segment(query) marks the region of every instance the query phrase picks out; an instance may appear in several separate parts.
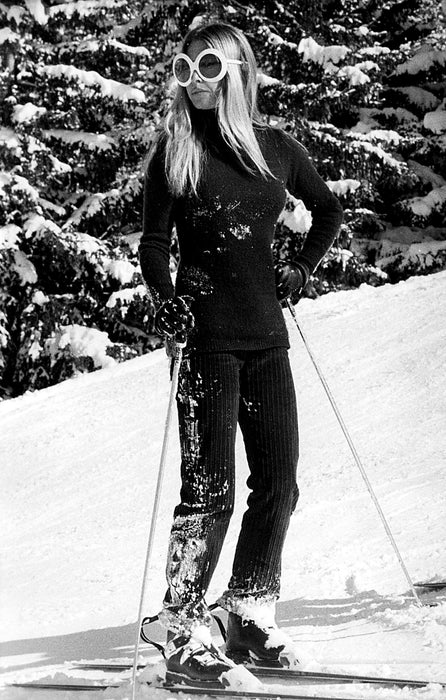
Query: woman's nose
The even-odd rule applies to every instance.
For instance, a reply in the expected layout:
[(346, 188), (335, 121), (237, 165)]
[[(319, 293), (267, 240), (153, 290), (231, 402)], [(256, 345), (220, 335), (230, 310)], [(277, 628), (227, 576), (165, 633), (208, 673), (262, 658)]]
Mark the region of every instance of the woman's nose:
[(197, 81), (202, 82), (202, 78), (201, 77), (196, 69), (194, 69), (192, 73), (191, 80), (193, 81)]

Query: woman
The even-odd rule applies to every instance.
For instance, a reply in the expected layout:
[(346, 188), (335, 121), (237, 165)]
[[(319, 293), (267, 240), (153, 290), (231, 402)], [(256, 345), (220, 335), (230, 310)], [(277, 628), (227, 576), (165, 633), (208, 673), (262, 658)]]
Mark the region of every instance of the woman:
[[(173, 64), (177, 87), (165, 121), (165, 128), (150, 158), (145, 181), (143, 234), (139, 249), (142, 272), (156, 306), (155, 329), (168, 338), (187, 334), (187, 347), (181, 368), (177, 400), (181, 446), (181, 503), (176, 507), (170, 538), (167, 567), (168, 588), (161, 617), (168, 630), (166, 665), (172, 675), (212, 683), (237, 660), (252, 657), (278, 662), (288, 640), (274, 623), (274, 606), (279, 594), (281, 553), (289, 521), (297, 500), (298, 427), (295, 395), (288, 357), (289, 342), (280, 302), (302, 287), (331, 245), (342, 221), (341, 207), (314, 168), (301, 145), (286, 132), (261, 123), (256, 107), (256, 62), (245, 35), (227, 23), (213, 23), (190, 30)], [(218, 559), (234, 504), (234, 454), (237, 423), (243, 435), (250, 472), (248, 508), (244, 515), (229, 584), (218, 602), (229, 612), (226, 656), (213, 646), (209, 632), (210, 618), (204, 597)], [(274, 266), (271, 249), (275, 225), (286, 200), (285, 189), (303, 201), (312, 214), (312, 226), (298, 258)], [(168, 269), (172, 224), (176, 225), (181, 259), (174, 288)]]

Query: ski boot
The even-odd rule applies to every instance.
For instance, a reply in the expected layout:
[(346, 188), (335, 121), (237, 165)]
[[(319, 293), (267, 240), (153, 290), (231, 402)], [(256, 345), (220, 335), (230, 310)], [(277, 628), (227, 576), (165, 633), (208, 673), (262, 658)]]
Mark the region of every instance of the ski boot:
[(225, 654), (236, 663), (245, 663), (252, 661), (257, 665), (271, 667), (298, 667), (299, 663), (294, 653), (292, 640), (274, 623), (269, 622), (264, 625), (256, 624), (254, 620), (244, 618), (229, 611), (228, 619), (226, 647)]
[(229, 671), (235, 667), (235, 663), (227, 657), (213, 644), (209, 628), (203, 625), (198, 627), (190, 633), (177, 633), (169, 632), (165, 652), (165, 658), (167, 671), (166, 676), (166, 682), (183, 683), (195, 686), (206, 687), (224, 687), (221, 677), (223, 673)]

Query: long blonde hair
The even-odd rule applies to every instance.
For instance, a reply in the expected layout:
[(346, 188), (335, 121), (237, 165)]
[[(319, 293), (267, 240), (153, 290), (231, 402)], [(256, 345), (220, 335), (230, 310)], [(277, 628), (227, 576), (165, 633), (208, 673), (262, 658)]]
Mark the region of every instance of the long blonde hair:
[[(264, 177), (274, 177), (263, 156), (252, 125), (259, 127), (265, 126), (261, 121), (257, 107), (257, 64), (252, 50), (244, 34), (238, 29), (226, 23), (214, 22), (191, 29), (184, 39), (182, 51), (186, 52), (193, 41), (201, 39), (207, 46), (221, 51), (227, 58), (241, 60), (243, 64), (229, 64), (226, 76), (222, 79), (221, 88), (218, 92), (216, 114), (222, 137), (235, 154), (243, 168), (251, 174), (259, 173)], [(165, 164), (167, 177), (172, 191), (175, 195), (182, 195), (189, 191), (196, 194), (205, 154), (205, 148), (199, 131), (195, 126), (191, 117), (191, 104), (185, 88), (178, 85), (166, 116), (164, 127), (166, 134), (166, 155)]]

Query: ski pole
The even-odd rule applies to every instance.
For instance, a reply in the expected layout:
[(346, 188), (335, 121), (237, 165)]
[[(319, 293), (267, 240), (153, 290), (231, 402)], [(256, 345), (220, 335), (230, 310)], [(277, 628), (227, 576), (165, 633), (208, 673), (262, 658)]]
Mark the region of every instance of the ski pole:
[(343, 433), (349, 446), (357, 466), (365, 483), (369, 493), (378, 512), (390, 542), (409, 585), (412, 593), (418, 605), (422, 607), (422, 603), (417, 593), (413, 582), (403, 560), (389, 525), (375, 493), (347, 428), (328, 384), (312, 352), (305, 335), (300, 326), (297, 317), (295, 309), (288, 297), (286, 303), (292, 317), (310, 358), (326, 393)]
[(132, 700), (135, 700), (136, 686), (136, 680), (140, 639), (140, 632), (142, 621), (147, 578), (150, 565), (159, 506), (163, 480), (164, 476), (166, 459), (170, 433), (170, 428), (174, 403), (177, 391), (179, 371), (182, 359), (182, 352), (187, 342), (176, 342), (175, 344), (171, 383), (170, 393), (165, 423), (164, 433), (155, 495), (148, 540), (140, 598), (137, 625), (137, 630), (132, 671)]

